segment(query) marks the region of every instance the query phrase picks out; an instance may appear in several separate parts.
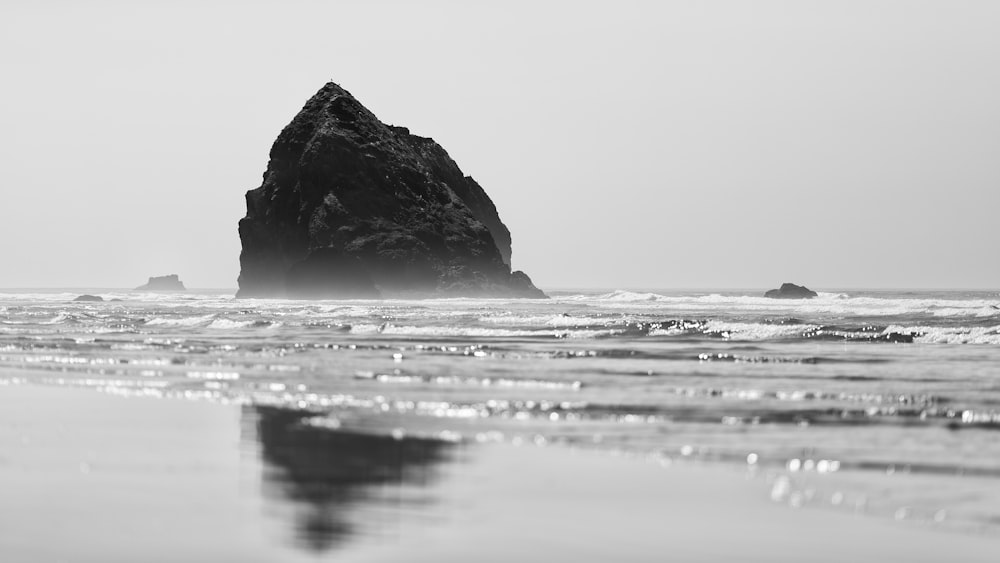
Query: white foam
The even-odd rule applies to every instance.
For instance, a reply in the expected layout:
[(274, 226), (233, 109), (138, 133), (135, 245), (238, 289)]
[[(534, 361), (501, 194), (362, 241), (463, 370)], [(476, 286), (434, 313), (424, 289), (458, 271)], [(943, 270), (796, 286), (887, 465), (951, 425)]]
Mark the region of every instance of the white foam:
[(20, 301), (43, 302), (63, 302), (72, 301), (82, 293), (44, 293), (30, 292), (28, 293), (0, 293), (0, 300), (5, 301)]
[(649, 336), (677, 336), (689, 333), (690, 330), (680, 325), (676, 325), (668, 328), (657, 328), (649, 331)]
[(458, 337), (546, 337), (569, 338), (594, 338), (615, 334), (615, 330), (565, 330), (555, 329), (519, 330), (453, 326), (400, 326), (389, 324), (378, 325), (372, 324), (356, 324), (351, 327), (351, 333), (360, 335), (375, 334), (382, 334), (396, 336)]
[(664, 296), (653, 293), (639, 292), (635, 292), (624, 290), (616, 290), (612, 292), (596, 296), (571, 296), (564, 299), (580, 301), (599, 301), (622, 302), (628, 303), (650, 301), (656, 301), (666, 298)]
[(580, 295), (553, 298), (554, 303), (585, 304), (592, 307), (612, 309), (640, 308), (651, 311), (682, 311), (695, 314), (711, 314), (724, 310), (730, 313), (767, 313), (790, 316), (812, 314), (821, 314), (841, 316), (866, 316), (871, 317), (922, 314), (938, 317), (983, 317), (1000, 316), (1000, 310), (995, 308), (996, 300), (974, 299), (947, 299), (935, 298), (917, 299), (878, 297), (855, 297), (842, 293), (820, 293), (816, 298), (800, 300), (781, 300), (755, 296), (714, 294), (695, 296), (670, 296), (651, 293), (638, 293), (618, 290), (614, 292), (600, 295)]
[(64, 323), (68, 321), (72, 321), (78, 318), (74, 315), (66, 313), (59, 313), (57, 316), (47, 321), (40, 323), (41, 324), (51, 325)]
[(797, 337), (810, 330), (818, 328), (814, 325), (796, 324), (774, 324), (740, 323), (713, 321), (708, 321), (701, 330), (706, 333), (716, 333), (730, 339), (743, 340), (764, 340), (780, 338), (792, 338)]
[(527, 316), (509, 315), (484, 316), (479, 318), (478, 322), (510, 326), (544, 326), (569, 328), (573, 327), (617, 324), (626, 323), (628, 319), (620, 317), (593, 317), (559, 314), (555, 315)]
[(902, 334), (919, 334), (913, 340), (918, 343), (959, 344), (1000, 344), (1000, 326), (986, 327), (936, 327), (891, 325), (884, 330), (883, 334), (895, 333)]
[(219, 318), (212, 321), (207, 327), (211, 329), (236, 329), (245, 328), (251, 326), (256, 322), (252, 320), (239, 321), (223, 318)]
[(177, 327), (189, 327), (207, 324), (215, 319), (215, 315), (209, 313), (208, 315), (187, 317), (169, 318), (155, 317), (145, 322), (146, 326)]
[(352, 326), (350, 332), (354, 334), (374, 334), (379, 333), (389, 335), (412, 336), (456, 336), (479, 337), (511, 337), (544, 335), (546, 331), (494, 329), (485, 328), (450, 326), (400, 326), (389, 324), (378, 325), (372, 324), (357, 324)]

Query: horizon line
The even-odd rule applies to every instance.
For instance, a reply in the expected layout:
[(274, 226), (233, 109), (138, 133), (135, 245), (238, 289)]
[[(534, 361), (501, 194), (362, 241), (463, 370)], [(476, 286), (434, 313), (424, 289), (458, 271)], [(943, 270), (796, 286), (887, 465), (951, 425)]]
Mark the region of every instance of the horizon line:
[[(773, 289), (767, 286), (754, 287), (750, 286), (624, 286), (547, 286), (541, 289), (548, 291), (634, 291), (638, 292), (673, 291), (757, 291)], [(953, 286), (949, 287), (933, 286), (814, 286), (810, 289), (828, 292), (837, 291), (1000, 291), (1000, 287)], [(0, 292), (11, 292), (17, 290), (42, 290), (46, 291), (65, 290), (95, 290), (133, 292), (140, 291), (157, 292), (131, 287), (91, 286), (79, 285), (81, 286), (22, 286), (0, 287)], [(234, 293), (240, 288), (236, 287), (191, 287), (175, 292), (212, 291), (230, 291)]]

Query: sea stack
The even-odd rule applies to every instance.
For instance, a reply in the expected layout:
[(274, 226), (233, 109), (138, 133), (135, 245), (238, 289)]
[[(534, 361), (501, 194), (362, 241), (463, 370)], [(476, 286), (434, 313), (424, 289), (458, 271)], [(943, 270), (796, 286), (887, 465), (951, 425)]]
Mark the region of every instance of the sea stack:
[(187, 291), (177, 274), (165, 275), (167, 276), (150, 277), (147, 283), (136, 288), (137, 290), (152, 291)]
[(271, 149), (262, 185), (246, 193), (247, 215), (238, 223), (242, 246), (238, 296), (304, 298), (455, 297), (545, 297), (523, 272), (510, 271), (511, 237), (490, 198), (475, 180), (463, 173), (440, 145), (431, 139), (411, 134), (408, 129), (384, 124), (342, 87), (331, 82), (319, 90), (278, 136)]
[(805, 299), (817, 297), (817, 293), (805, 287), (790, 283), (783, 283), (779, 289), (773, 289), (766, 292), (764, 297), (778, 299)]

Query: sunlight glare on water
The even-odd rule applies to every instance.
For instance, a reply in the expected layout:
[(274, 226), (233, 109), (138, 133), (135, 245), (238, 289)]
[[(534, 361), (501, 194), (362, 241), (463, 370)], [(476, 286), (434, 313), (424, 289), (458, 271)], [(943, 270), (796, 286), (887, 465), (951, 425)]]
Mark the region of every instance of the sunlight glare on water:
[[(242, 300), (219, 294), (101, 293), (106, 302), (74, 303), (72, 293), (0, 294), (0, 380), (95, 388), (119, 394), (166, 396), (298, 410), (317, 427), (453, 441), (561, 444), (746, 465), (771, 479), (771, 499), (796, 507), (816, 505), (973, 529), (996, 528), (996, 480), (1000, 475), (1000, 388), (1000, 313), (995, 292), (827, 293), (806, 301), (778, 301), (740, 294), (614, 293), (557, 295), (549, 300), (318, 301)], [(929, 482), (931, 488), (893, 485), (903, 477)], [(970, 488), (978, 492), (975, 504), (963, 501)]]

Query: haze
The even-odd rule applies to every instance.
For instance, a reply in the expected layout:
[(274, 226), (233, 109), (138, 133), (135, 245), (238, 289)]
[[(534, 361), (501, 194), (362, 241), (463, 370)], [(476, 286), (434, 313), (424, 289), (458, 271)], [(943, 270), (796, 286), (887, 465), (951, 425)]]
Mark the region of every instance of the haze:
[(760, 2), (427, 2), (5, 2), (0, 7), (0, 67), (3, 73), (0, 138), (3, 167), (0, 287), (131, 287), (154, 275), (178, 273), (189, 287), (235, 287), (239, 271), (237, 221), (245, 214), (244, 192), (259, 185), (272, 141), (312, 94), (330, 79), (344, 86), (381, 119), (435, 139), (488, 191), (514, 237), (514, 267), (528, 272), (540, 287), (770, 288), (788, 280), (820, 288), (881, 287), (997, 288), (1000, 272), (996, 248), (1000, 185), (1000, 9), (998, 2)]

